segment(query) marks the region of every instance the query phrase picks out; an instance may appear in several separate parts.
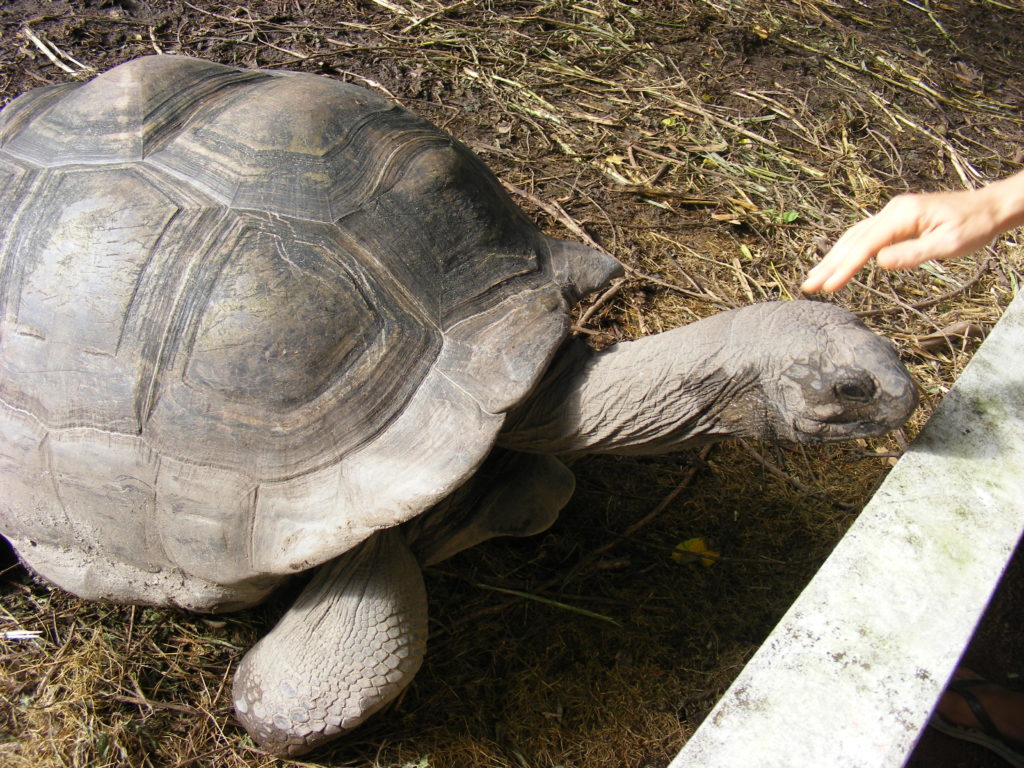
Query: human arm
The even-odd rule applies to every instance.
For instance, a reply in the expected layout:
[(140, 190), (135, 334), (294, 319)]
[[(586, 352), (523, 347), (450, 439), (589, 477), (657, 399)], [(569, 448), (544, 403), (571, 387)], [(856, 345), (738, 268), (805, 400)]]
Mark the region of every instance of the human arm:
[(1024, 171), (977, 189), (949, 192), (906, 194), (895, 197), (878, 213), (854, 225), (838, 240), (830, 251), (808, 274), (800, 289), (806, 293), (839, 291), (873, 256), (885, 269), (910, 269), (928, 260), (960, 257), (979, 249), (1001, 233), (1024, 223)]

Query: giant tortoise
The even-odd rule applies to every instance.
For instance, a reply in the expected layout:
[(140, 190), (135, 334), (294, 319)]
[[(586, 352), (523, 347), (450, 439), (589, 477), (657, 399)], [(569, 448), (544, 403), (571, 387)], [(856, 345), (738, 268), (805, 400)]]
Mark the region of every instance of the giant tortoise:
[(572, 304), (621, 272), (618, 261), (591, 248), (546, 236), (513, 204), (480, 159), (449, 135), (375, 93), (319, 75), (241, 69), (184, 56), (150, 56), (125, 63), (89, 81), (36, 88), (0, 112), (0, 529), (34, 573), (84, 598), (227, 612), (258, 603), (296, 572), (318, 569), (286, 615), (241, 661), (233, 687), (236, 715), (258, 743), (276, 754), (297, 755), (358, 725), (408, 686), (424, 655), (427, 622), (422, 567), (495, 535), (527, 535), (549, 527), (574, 490), (564, 457), (587, 453), (650, 454), (732, 436), (813, 442), (877, 435), (902, 423), (916, 404), (915, 388), (890, 345), (834, 304), (794, 301), (749, 306), (599, 352), (569, 337)]

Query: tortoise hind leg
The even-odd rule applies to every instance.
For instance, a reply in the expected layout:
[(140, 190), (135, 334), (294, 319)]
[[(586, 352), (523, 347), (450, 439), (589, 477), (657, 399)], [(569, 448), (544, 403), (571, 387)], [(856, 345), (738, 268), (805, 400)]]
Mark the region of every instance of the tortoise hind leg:
[(423, 660), (427, 631), (427, 601), (420, 568), (406, 544), (401, 530), (382, 530), (355, 549), (322, 566), (285, 616), (243, 659), (235, 676), (233, 696), (237, 718), (261, 747), (280, 756), (297, 756), (352, 729), (396, 697), (411, 681)]

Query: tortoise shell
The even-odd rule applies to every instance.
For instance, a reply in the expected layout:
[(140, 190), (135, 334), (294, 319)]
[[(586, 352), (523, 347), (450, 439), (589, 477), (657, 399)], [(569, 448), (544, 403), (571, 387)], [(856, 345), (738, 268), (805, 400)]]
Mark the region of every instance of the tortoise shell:
[[(472, 474), (489, 450), (508, 410), (528, 394), (568, 332), (570, 301), (616, 274), (616, 261), (544, 236), (510, 200), (479, 158), (445, 133), (378, 94), (321, 76), (239, 69), (188, 57), (152, 55), (121, 65), (88, 82), (44, 87), (21, 96), (0, 112), (0, 486), (0, 531), (46, 576), (85, 596), (203, 606), (226, 598), (197, 596), (191, 579), (229, 586), (309, 568), (351, 548), (376, 530), (401, 523), (439, 501)], [(104, 567), (151, 575), (152, 595), (101, 576)]]

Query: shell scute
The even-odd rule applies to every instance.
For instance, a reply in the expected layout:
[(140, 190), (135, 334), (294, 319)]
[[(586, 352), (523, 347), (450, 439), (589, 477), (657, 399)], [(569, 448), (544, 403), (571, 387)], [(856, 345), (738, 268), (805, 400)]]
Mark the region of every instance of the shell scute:
[(423, 143), (415, 153), (405, 147), (406, 158), (390, 160), (397, 167), (386, 170), (395, 177), (381, 185), (387, 189), (338, 222), (341, 227), (388, 265), (388, 269), (422, 299), (435, 322), (447, 330), (457, 322), (538, 283), (550, 285), (550, 279), (545, 277), (539, 255), (542, 251), (543, 236), (508, 199), (498, 183), (474, 155), (457, 142)]
[(206, 252), (192, 266), (171, 341), (145, 431), (151, 440), (175, 458), (236, 470), (265, 481), (285, 479), (340, 460), (386, 429), (420, 384), (443, 343), (439, 330), (417, 317), (418, 306), (403, 299), (386, 274), (349, 249), (334, 227), (248, 211), (228, 212)]
[[(19, 217), (22, 224), (10, 245), (4, 290), (4, 303), (8, 332), (0, 336), (0, 363), (4, 371), (0, 391), (5, 398), (31, 404), (32, 411), (54, 427), (84, 424), (131, 432), (141, 430), (137, 408), (147, 360), (124, 337), (140, 303), (147, 302), (159, 242), (180, 212), (179, 206), (132, 169), (113, 167), (101, 169), (69, 168), (49, 173)], [(50, 205), (52, 199), (63, 200), (63, 206)]]
[(196, 106), (237, 84), (263, 79), (269, 75), (186, 57), (142, 57), (110, 70), (83, 84), (62, 86), (35, 96), (31, 92), (15, 101), (16, 110), (11, 119), (11, 130), (3, 145), (7, 152), (43, 166), (56, 166), (73, 163), (120, 162), (140, 160), (182, 123)]
[(208, 468), (199, 469), (193, 464), (162, 457), (156, 484), (156, 525), (160, 544), (168, 559), (182, 570), (213, 582), (229, 583), (243, 581), (250, 573), (248, 558), (238, 556), (249, 549), (249, 528), (258, 486), (233, 471)]
[(228, 259), (208, 297), (184, 375), (186, 383), (209, 387), (227, 396), (279, 408), (307, 403), (322, 394), (338, 372), (358, 368), (355, 358), (367, 353), (384, 331), (385, 322), (351, 274), (314, 244), (296, 238), (286, 243), (277, 233), (252, 227), (237, 238), (233, 247), (239, 254)]
[(268, 211), (286, 216), (323, 222), (335, 221), (362, 205), (388, 183), (390, 167), (414, 144), (447, 140), (435, 128), (382, 98), (358, 88), (311, 75), (271, 76), (245, 84), (197, 106), (191, 120), (146, 158), (147, 162), (198, 186), (230, 207)]
[(154, 488), (159, 458), (137, 437), (109, 434), (98, 436), (90, 429), (71, 429), (51, 436), (46, 445), (48, 467), (58, 499), (74, 525), (80, 547), (104, 552), (116, 559), (132, 563), (143, 571), (158, 571), (165, 563), (163, 552), (145, 524), (154, 518), (155, 494)]

